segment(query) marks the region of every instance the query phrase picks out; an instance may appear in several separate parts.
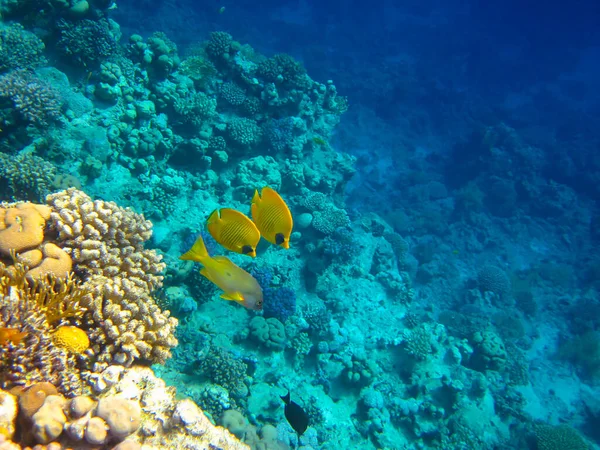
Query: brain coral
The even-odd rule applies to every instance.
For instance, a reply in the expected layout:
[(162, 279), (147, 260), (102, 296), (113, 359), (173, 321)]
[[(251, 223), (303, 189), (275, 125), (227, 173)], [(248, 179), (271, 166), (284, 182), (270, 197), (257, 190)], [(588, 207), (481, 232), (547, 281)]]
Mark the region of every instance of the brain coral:
[(274, 318), (270, 318), (266, 319), (256, 315), (250, 322), (249, 326), (250, 330), (250, 336), (268, 348), (278, 350), (284, 349), (286, 345), (286, 337), (284, 325), (278, 320)]
[(576, 430), (567, 425), (563, 425), (553, 426), (545, 424), (535, 424), (534, 429), (538, 450), (585, 450), (590, 448)]
[(479, 271), (477, 276), (480, 289), (483, 291), (490, 291), (502, 297), (510, 293), (512, 289), (510, 280), (504, 271), (496, 266), (490, 265), (484, 265)]
[(86, 333), (79, 328), (72, 326), (65, 326), (67, 325), (58, 327), (53, 335), (53, 341), (56, 346), (64, 348), (71, 353), (77, 354), (81, 354), (88, 348), (90, 343)]

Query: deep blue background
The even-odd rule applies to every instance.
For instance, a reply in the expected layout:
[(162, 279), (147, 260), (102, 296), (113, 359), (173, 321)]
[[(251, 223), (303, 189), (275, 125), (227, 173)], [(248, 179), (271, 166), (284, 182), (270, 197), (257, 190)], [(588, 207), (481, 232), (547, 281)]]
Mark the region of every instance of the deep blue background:
[[(312, 78), (321, 81), (333, 79), (340, 93), (350, 98), (351, 108), (340, 128), (341, 137), (335, 144), (338, 149), (357, 154), (367, 163), (379, 158), (398, 159), (403, 151), (397, 141), (407, 136), (407, 127), (417, 136), (428, 134), (443, 136), (447, 142), (435, 150), (437, 157), (430, 158), (435, 171), (435, 158), (442, 167), (456, 140), (470, 133), (474, 125), (505, 123), (544, 150), (558, 165), (546, 168), (546, 174), (592, 196), (600, 196), (599, 124), (600, 112), (600, 2), (596, 1), (423, 1), (279, 1), (234, 0), (198, 2), (194, 0), (152, 1), (119, 1), (114, 14), (126, 37), (133, 32), (148, 35), (161, 30), (178, 44), (182, 55), (188, 45), (204, 40), (211, 31), (228, 31), (237, 40), (268, 56), (280, 52), (288, 53), (303, 62)], [(385, 127), (378, 135), (391, 143), (368, 148), (368, 141), (360, 142), (360, 134), (378, 126)], [(356, 122), (356, 118), (368, 109), (379, 122)], [(397, 180), (392, 177), (382, 183), (394, 186)]]

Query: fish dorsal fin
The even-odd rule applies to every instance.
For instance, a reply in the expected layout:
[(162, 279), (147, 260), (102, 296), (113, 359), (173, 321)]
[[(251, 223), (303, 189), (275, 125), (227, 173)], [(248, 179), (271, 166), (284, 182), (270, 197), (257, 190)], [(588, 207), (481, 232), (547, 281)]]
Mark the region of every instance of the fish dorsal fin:
[(283, 201), (278, 193), (273, 189), (268, 186), (265, 186), (262, 190), (261, 195), (262, 193), (262, 199), (266, 201), (278, 201), (282, 202)]
[(220, 219), (220, 213), (218, 209), (215, 209), (210, 215), (208, 219), (207, 220), (207, 225), (211, 225), (214, 223), (218, 222)]
[(230, 265), (234, 263), (227, 257), (222, 255), (217, 255), (212, 258), (212, 259), (220, 263), (221, 264), (225, 264)]
[(255, 189), (253, 197), (251, 203), (253, 204), (260, 203), (261, 199), (260, 195), (258, 190)]

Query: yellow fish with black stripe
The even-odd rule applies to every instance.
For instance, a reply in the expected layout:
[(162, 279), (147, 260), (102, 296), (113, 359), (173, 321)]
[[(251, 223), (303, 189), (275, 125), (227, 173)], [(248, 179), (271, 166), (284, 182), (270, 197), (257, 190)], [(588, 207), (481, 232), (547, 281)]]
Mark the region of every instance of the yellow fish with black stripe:
[(209, 217), (207, 221), (207, 228), (212, 237), (221, 245), (228, 250), (253, 257), (256, 257), (256, 248), (260, 239), (261, 235), (255, 223), (242, 213), (236, 210), (228, 208), (224, 208), (219, 210), (215, 210)]
[(250, 274), (235, 264), (225, 256), (217, 256), (211, 257), (208, 252), (201, 236), (200, 236), (189, 251), (182, 255), (179, 259), (199, 262), (203, 267), (199, 273), (224, 291), (221, 297), (222, 299), (234, 301), (250, 309), (257, 310), (261, 310), (263, 306), (263, 293), (261, 288), (256, 279)]
[(293, 227), (293, 219), (289, 208), (285, 202), (275, 190), (267, 186), (262, 189), (261, 194), (256, 190), (253, 197), (251, 205), (251, 211), (252, 219), (261, 235), (268, 241), (273, 244), (289, 250), (289, 242)]

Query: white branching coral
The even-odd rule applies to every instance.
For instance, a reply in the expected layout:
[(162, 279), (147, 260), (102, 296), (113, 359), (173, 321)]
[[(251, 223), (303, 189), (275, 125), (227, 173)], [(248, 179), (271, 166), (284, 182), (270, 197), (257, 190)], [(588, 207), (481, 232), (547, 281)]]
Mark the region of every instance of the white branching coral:
[(178, 345), (174, 334), (178, 319), (171, 317), (169, 311), (162, 311), (152, 296), (152, 292), (161, 287), (163, 278), (161, 274), (165, 267), (161, 256), (153, 250), (144, 249), (144, 242), (150, 238), (153, 225), (141, 215), (127, 208), (121, 208), (113, 202), (95, 201), (81, 191), (72, 188), (48, 196), (47, 202), (52, 208), (50, 222), (57, 232), (56, 242), (72, 257), (75, 272), (85, 276), (85, 286), (91, 293), (82, 299), (82, 306), (88, 310), (81, 321), (90, 332), (91, 348), (96, 360), (95, 372), (114, 362), (128, 366), (141, 358), (163, 364), (170, 356), (170, 349)]

